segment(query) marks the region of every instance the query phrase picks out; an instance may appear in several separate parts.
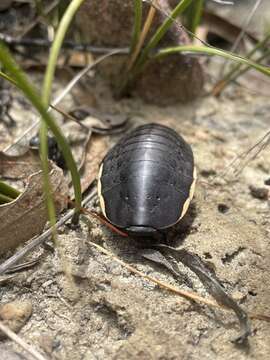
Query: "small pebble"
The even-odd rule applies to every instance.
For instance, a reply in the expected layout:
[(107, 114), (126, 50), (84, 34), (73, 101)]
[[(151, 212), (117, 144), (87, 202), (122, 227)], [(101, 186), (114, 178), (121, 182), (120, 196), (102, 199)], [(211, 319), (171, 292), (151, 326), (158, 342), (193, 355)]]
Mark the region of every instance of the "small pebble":
[[(20, 331), (21, 329), (26, 323), (30, 317), (32, 313), (32, 305), (30, 301), (15, 301), (13, 302), (7, 303), (0, 306), (0, 320), (14, 332), (16, 333)], [(2, 338), (6, 336), (4, 334), (0, 332), (0, 338)]]
[(231, 294), (234, 300), (235, 299), (237, 301), (239, 301), (243, 299), (243, 297), (244, 299), (246, 295), (245, 295), (241, 292), (239, 290), (235, 290), (235, 292), (234, 290), (232, 294)]
[(49, 355), (51, 355), (53, 351), (59, 347), (60, 345), (60, 341), (53, 336), (48, 334), (43, 334), (45, 335), (41, 335), (39, 339), (39, 344), (42, 349)]
[(269, 189), (260, 187), (256, 187), (252, 185), (250, 185), (249, 188), (251, 196), (252, 196), (257, 199), (262, 200), (268, 200), (269, 194)]

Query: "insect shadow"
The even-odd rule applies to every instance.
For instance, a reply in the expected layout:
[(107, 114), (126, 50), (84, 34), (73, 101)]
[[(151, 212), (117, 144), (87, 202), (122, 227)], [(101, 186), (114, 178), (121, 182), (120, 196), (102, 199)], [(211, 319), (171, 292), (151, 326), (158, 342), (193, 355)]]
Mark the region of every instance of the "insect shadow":
[(140, 263), (145, 260), (150, 261), (154, 270), (161, 271), (161, 268), (173, 275), (179, 284), (184, 284), (189, 287), (193, 288), (192, 282), (188, 275), (182, 272), (177, 264), (181, 263), (195, 274), (210, 293), (220, 305), (233, 310), (238, 318), (241, 329), (240, 335), (231, 341), (237, 345), (243, 347), (248, 351), (249, 347), (248, 340), (248, 336), (252, 333), (247, 313), (239, 306), (235, 300), (228, 295), (215, 273), (212, 267), (207, 263), (201, 259), (198, 255), (185, 250), (183, 246), (186, 239), (190, 233), (198, 230), (193, 225), (198, 213), (195, 200), (193, 201), (184, 217), (181, 221), (166, 232), (162, 233), (159, 239), (140, 238), (136, 237), (132, 238), (132, 246), (126, 238), (122, 241), (118, 242), (118, 247), (123, 258), (128, 262)]
[[(174, 277), (180, 285), (184, 284), (189, 287), (193, 289), (193, 284), (191, 279), (185, 273), (180, 271), (175, 263), (168, 260), (163, 256), (156, 251), (154, 253), (153, 244), (153, 240), (148, 238), (143, 239), (134, 238), (132, 241), (135, 248), (129, 251), (129, 255), (135, 255), (134, 262), (141, 263), (142, 259), (143, 258), (151, 262), (151, 266), (157, 271), (162, 271), (163, 269), (168, 273), (174, 276)], [(176, 248), (184, 244), (185, 240), (192, 231), (197, 230), (193, 228), (194, 219), (195, 221), (197, 214), (196, 202), (193, 201), (190, 206), (187, 212), (181, 221), (162, 234), (156, 244), (160, 245), (161, 244), (170, 246)]]

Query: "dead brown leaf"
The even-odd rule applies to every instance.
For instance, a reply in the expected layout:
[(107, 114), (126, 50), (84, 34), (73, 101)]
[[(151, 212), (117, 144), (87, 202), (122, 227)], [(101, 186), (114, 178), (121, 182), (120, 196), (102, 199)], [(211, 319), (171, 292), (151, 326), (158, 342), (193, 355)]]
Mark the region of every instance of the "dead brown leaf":
[[(45, 201), (45, 196), (43, 192), (43, 183), (42, 172), (40, 171), (31, 175), (28, 179), (28, 183), (23, 193), (13, 201), (9, 203), (0, 206), (0, 253), (3, 253), (8, 250), (12, 249), (28, 240), (42, 231), (47, 221), (47, 213)], [(58, 213), (66, 206), (68, 194), (68, 188), (67, 183), (64, 178), (62, 170), (52, 164), (52, 168), (50, 174), (51, 185), (55, 200), (55, 205)], [(14, 174), (18, 173), (16, 168)], [(21, 167), (20, 163), (17, 167)]]
[(105, 137), (101, 135), (93, 134), (86, 145), (84, 162), (81, 170), (82, 170), (81, 182), (82, 192), (86, 190), (96, 178), (98, 174), (99, 166), (108, 150), (108, 143)]
[(41, 165), (39, 156), (37, 151), (29, 150), (21, 155), (8, 155), (4, 152), (0, 152), (0, 173), (1, 177), (8, 179), (23, 179), (34, 173), (35, 173), (41, 169)]

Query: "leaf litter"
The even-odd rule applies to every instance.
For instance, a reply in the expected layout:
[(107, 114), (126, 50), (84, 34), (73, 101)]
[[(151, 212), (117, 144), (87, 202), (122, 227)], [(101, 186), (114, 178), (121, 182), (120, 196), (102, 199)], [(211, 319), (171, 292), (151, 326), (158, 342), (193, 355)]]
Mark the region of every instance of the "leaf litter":
[[(43, 191), (43, 183), (42, 172), (40, 169), (40, 161), (38, 155), (29, 150), (28, 152), (20, 156), (13, 156), (0, 153), (0, 176), (4, 179), (23, 180), (25, 185), (24, 190), (15, 200), (6, 204), (0, 205), (0, 216), (1, 220), (0, 227), (0, 253), (5, 253), (9, 250), (13, 249), (22, 244), (36, 235), (42, 232), (47, 221), (47, 212), (45, 203), (45, 199)], [(62, 170), (52, 163), (50, 163), (50, 179), (55, 201), (57, 212), (60, 213), (67, 205), (68, 191), (68, 187)]]

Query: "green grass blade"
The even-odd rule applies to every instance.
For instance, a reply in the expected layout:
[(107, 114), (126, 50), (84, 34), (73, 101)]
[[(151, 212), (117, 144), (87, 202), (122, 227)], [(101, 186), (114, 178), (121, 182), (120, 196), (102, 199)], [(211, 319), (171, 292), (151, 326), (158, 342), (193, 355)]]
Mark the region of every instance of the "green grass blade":
[(15, 85), (16, 85), (16, 83), (13, 78), (4, 73), (5, 72), (0, 71), (0, 77), (1, 77), (6, 80), (10, 82)]
[[(44, 79), (42, 95), (44, 104), (48, 107), (50, 102), (51, 92), (58, 57), (67, 31), (74, 16), (84, 0), (73, 0), (67, 8), (59, 24), (54, 41), (52, 45)], [(46, 122), (42, 122), (40, 130), (40, 151), (41, 157), (44, 176), (44, 186), (47, 196), (47, 202), (48, 212), (51, 222), (55, 222), (55, 213), (53, 201), (50, 195), (49, 168), (47, 159), (48, 155), (47, 132), (47, 126)], [(80, 210), (82, 197), (81, 192), (80, 181), (77, 176), (72, 178), (75, 195), (75, 201), (77, 212)], [(55, 137), (61, 149), (61, 140)]]
[(168, 30), (177, 17), (189, 6), (192, 0), (183, 0), (178, 3), (178, 4), (173, 10), (171, 14), (166, 19), (157, 30), (146, 46), (142, 52), (142, 53), (138, 60), (136, 68), (138, 67), (139, 68), (143, 66), (148, 57), (150, 51), (156, 47), (159, 42)]
[(65, 35), (67, 31), (74, 16), (81, 5), (85, 0), (73, 0), (69, 5), (64, 14), (61, 20), (55, 36), (55, 38), (50, 51), (50, 54), (44, 80), (42, 93), (43, 95), (43, 99), (46, 105), (49, 105), (52, 85), (58, 57)]
[(192, 33), (196, 34), (197, 28), (199, 25), (201, 21), (202, 14), (204, 5), (204, 0), (193, 0), (192, 4), (191, 5), (188, 9), (188, 28)]
[(17, 198), (20, 194), (20, 192), (16, 189), (2, 181), (0, 181), (0, 193), (9, 197), (13, 199)]
[(24, 94), (40, 114), (42, 118), (50, 129), (56, 138), (65, 159), (67, 165), (71, 173), (74, 189), (76, 196), (75, 202), (77, 211), (79, 211), (81, 204), (81, 196), (80, 177), (78, 173), (77, 167), (72, 154), (69, 146), (66, 140), (59, 127), (56, 123), (51, 115), (47, 111), (47, 109), (44, 103), (41, 99), (39, 92), (35, 88), (28, 80), (24, 73), (19, 69), (17, 64), (13, 60), (10, 54), (3, 44), (0, 44), (0, 61), (8, 71), (9, 73), (13, 75), (13, 84), (15, 80), (16, 85)]
[(134, 0), (134, 21), (133, 32), (130, 47), (130, 54), (133, 52), (136, 47), (136, 45), (138, 42), (140, 35), (142, 23), (142, 0)]
[[(217, 84), (214, 88), (219, 88), (218, 93), (222, 91), (230, 81), (237, 79), (238, 77), (239, 76), (246, 72), (250, 67), (248, 66), (243, 66), (243, 64), (239, 63), (233, 67)], [(268, 32), (263, 39), (256, 44), (250, 51), (246, 56), (246, 59), (251, 59), (254, 54), (260, 49), (265, 47), (270, 39), (270, 32)], [(268, 56), (269, 56), (269, 48), (262, 56), (255, 60), (258, 64), (259, 63)]]
[(0, 205), (3, 204), (9, 203), (10, 202), (14, 200), (14, 199), (8, 196), (1, 193), (0, 194)]
[[(42, 121), (40, 128), (40, 135), (39, 133), (40, 140), (40, 144), (39, 151), (41, 160), (43, 175), (43, 186), (46, 197), (47, 208), (48, 216), (51, 226), (54, 226), (56, 222), (56, 212), (52, 193), (49, 173), (50, 173), (48, 158), (48, 127), (45, 121)], [(56, 232), (55, 231), (54, 236), (56, 236)]]
[(172, 47), (160, 50), (153, 58), (158, 58), (177, 53), (182, 52), (189, 52), (201, 54), (205, 54), (211, 56), (218, 56), (237, 62), (241, 64), (247, 65), (268, 76), (270, 76), (270, 67), (264, 66), (256, 63), (250, 60), (235, 54), (218, 49), (213, 47), (201, 46), (186, 45), (182, 46)]

